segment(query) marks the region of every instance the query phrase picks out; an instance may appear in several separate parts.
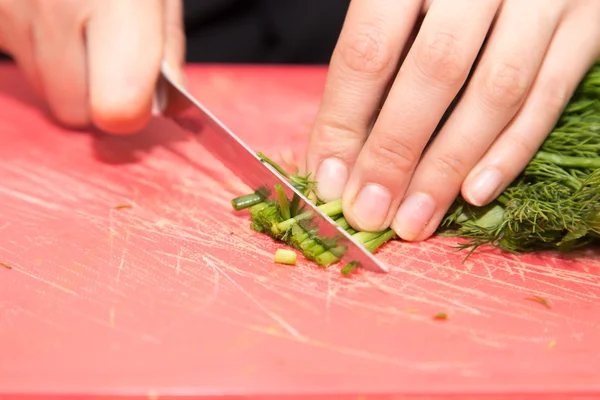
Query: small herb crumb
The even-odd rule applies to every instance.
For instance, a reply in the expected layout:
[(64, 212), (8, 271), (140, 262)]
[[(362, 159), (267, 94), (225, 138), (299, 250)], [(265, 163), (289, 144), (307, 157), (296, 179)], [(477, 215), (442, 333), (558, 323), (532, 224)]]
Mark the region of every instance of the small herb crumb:
[(274, 262), (277, 263), (281, 264), (294, 265), (296, 264), (297, 256), (295, 252), (290, 250), (282, 249), (278, 249), (275, 254), (274, 258)]
[(114, 208), (118, 210), (125, 209), (131, 209), (132, 207), (131, 205), (125, 204), (121, 204), (123, 205), (118, 205), (114, 207)]
[(541, 297), (537, 296), (533, 296), (531, 297), (525, 298), (525, 300), (536, 302), (541, 304), (548, 309), (551, 309), (551, 307), (547, 300)]
[(9, 265), (5, 263), (1, 262), (0, 261), (0, 266), (1, 266), (7, 269), (11, 269), (13, 268)]
[(557, 344), (558, 343), (554, 340), (553, 340), (549, 342), (547, 346), (549, 347), (547, 348), (554, 348)]
[(446, 320), (448, 319), (448, 315), (445, 313), (439, 313), (434, 316), (435, 321), (436, 320)]
[(359, 265), (360, 264), (356, 261), (353, 261), (349, 263), (340, 270), (341, 274), (345, 276), (349, 276)]

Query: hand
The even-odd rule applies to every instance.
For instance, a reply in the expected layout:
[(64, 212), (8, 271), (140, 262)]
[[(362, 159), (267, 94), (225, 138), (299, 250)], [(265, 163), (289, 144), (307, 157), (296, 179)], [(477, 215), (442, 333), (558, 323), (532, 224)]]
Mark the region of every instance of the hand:
[(85, 127), (92, 123), (102, 130), (112, 133), (132, 133), (142, 128), (150, 118), (155, 85), (163, 59), (173, 67), (173, 73), (183, 81), (182, 65), (184, 61), (185, 41), (182, 25), (182, 0), (0, 0), (0, 49), (11, 54), (35, 88), (45, 99), (56, 118), (65, 125), (76, 128)]
[[(353, 227), (363, 230), (379, 230), (391, 226), (403, 240), (419, 241), (432, 235), (455, 198), (461, 193), (468, 202), (480, 206), (491, 202), (523, 170), (553, 127), (581, 78), (600, 55), (600, 0), (431, 0), (427, 2), (412, 0), (353, 0), (331, 61), (325, 92), (309, 143), (307, 169), (315, 173), (320, 197), (327, 201), (342, 197), (346, 218)], [(444, 113), (466, 81), (471, 70), (472, 74), (456, 107), (435, 138), (425, 147)]]

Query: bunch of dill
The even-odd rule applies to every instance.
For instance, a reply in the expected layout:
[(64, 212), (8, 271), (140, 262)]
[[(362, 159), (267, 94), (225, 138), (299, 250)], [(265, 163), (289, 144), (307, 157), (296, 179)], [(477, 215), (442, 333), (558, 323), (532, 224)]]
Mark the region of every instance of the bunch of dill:
[(436, 232), (440, 235), (463, 237), (469, 240), (458, 247), (474, 250), (484, 244), (490, 244), (505, 250), (518, 253), (541, 250), (556, 250), (565, 251), (599, 241), (600, 237), (600, 61), (598, 61), (584, 77), (551, 133), (522, 173), (496, 200), (486, 207), (475, 207), (468, 204), (459, 196)]

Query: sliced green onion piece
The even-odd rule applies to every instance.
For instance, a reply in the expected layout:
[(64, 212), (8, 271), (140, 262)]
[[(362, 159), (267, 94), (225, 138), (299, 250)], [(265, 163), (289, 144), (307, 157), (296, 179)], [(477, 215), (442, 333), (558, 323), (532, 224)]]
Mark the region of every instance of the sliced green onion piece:
[(284, 249), (278, 249), (275, 254), (274, 258), (274, 262), (277, 263), (281, 264), (294, 265), (296, 264), (297, 256), (295, 252), (290, 250)]

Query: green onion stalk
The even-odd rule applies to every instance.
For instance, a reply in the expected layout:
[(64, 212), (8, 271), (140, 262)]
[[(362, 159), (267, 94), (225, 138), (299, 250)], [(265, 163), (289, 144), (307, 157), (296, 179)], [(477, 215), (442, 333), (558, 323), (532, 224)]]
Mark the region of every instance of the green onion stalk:
[[(459, 196), (445, 216), (436, 234), (442, 236), (460, 237), (466, 239), (458, 248), (469, 249), (469, 255), (482, 245), (488, 244), (507, 251), (518, 253), (545, 250), (566, 251), (597, 242), (600, 238), (600, 59), (587, 73), (580, 83), (553, 129), (524, 170), (493, 202), (483, 207), (472, 206)], [(281, 184), (273, 188), (275, 195), (271, 197), (259, 192), (239, 197), (231, 201), (235, 210), (249, 209), (252, 229), (265, 234), (298, 250), (308, 259), (324, 267), (339, 262), (341, 250), (325, 238), (319, 237), (309, 224), (311, 213), (299, 208), (299, 197), (288, 199)], [(319, 200), (314, 189), (316, 184), (307, 176), (289, 174), (263, 154), (259, 153), (262, 160), (275, 168), (295, 187), (368, 251), (373, 252), (397, 237), (391, 229), (378, 232), (360, 232), (352, 228), (344, 218), (341, 200), (325, 203)], [(340, 269), (345, 276), (350, 273), (359, 265), (354, 260)]]

